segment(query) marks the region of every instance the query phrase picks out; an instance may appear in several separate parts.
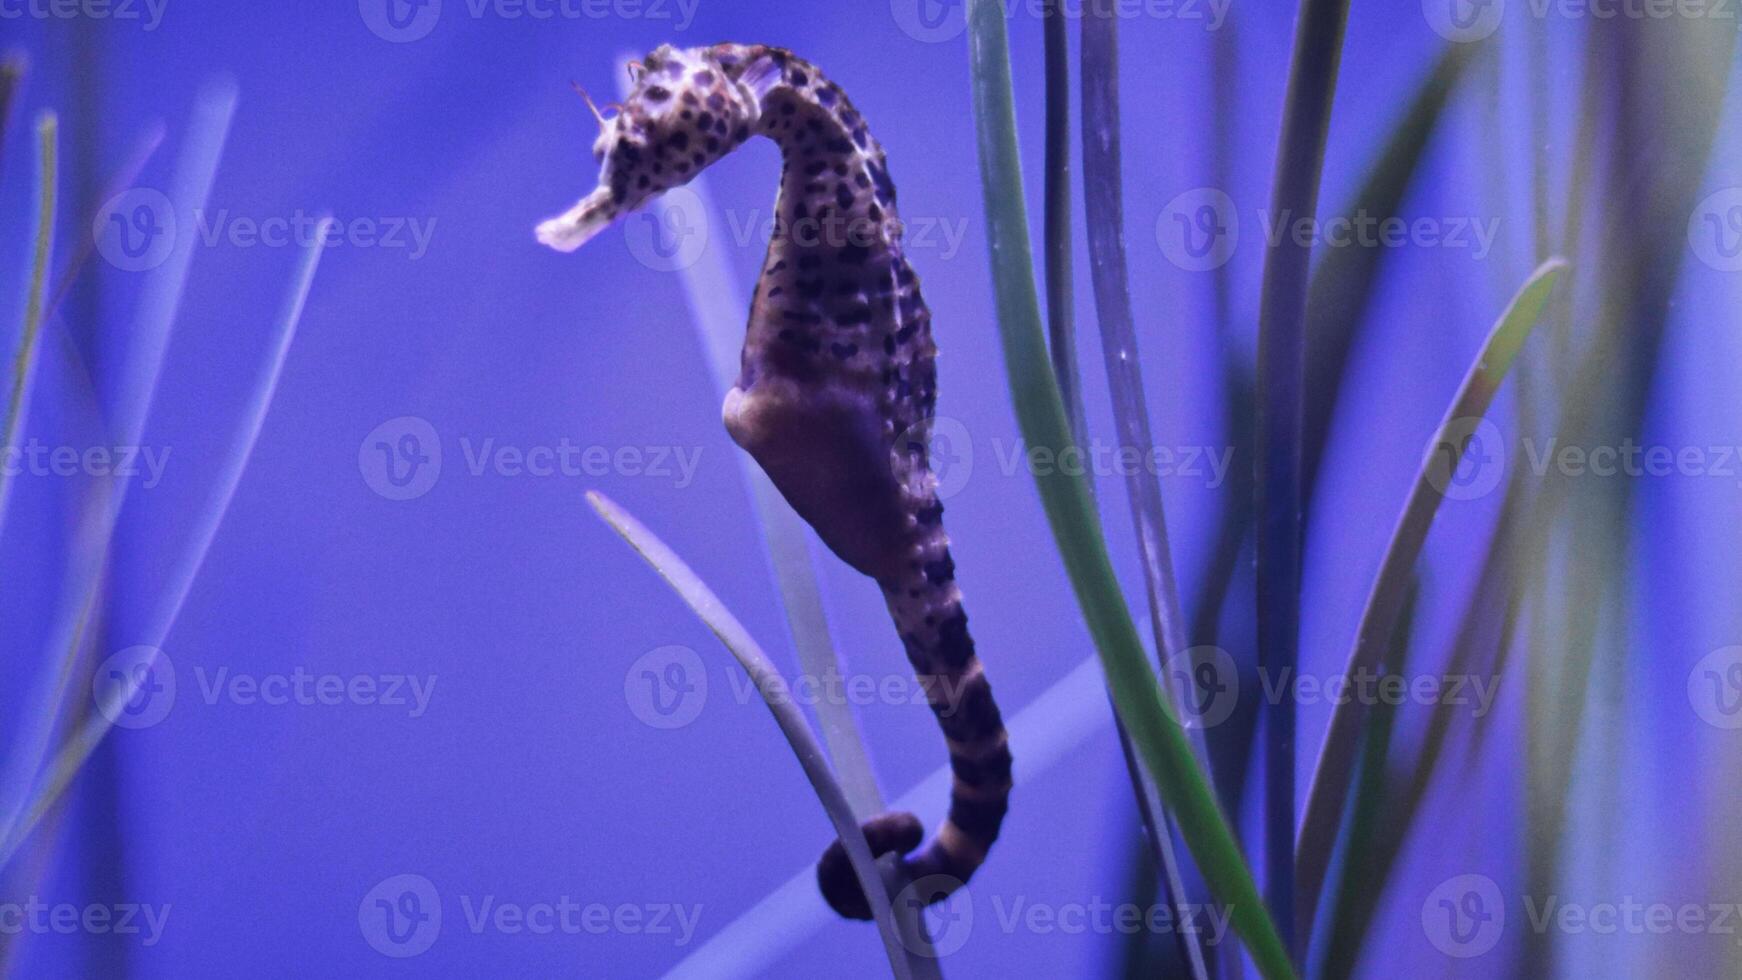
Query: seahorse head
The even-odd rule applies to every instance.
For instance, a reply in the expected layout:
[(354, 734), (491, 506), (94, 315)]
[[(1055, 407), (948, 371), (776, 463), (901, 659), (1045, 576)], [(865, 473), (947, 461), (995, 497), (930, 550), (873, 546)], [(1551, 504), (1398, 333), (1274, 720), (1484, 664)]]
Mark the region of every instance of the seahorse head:
[(685, 49), (662, 46), (631, 67), (633, 89), (615, 116), (604, 119), (592, 152), (601, 166), (598, 186), (572, 209), (537, 226), (537, 240), (563, 252), (574, 251), (617, 218), (637, 209), (662, 192), (684, 184), (746, 140), (754, 131), (761, 114), (761, 86), (768, 77), (778, 77), (778, 67), (757, 64), (756, 49), (728, 44)]

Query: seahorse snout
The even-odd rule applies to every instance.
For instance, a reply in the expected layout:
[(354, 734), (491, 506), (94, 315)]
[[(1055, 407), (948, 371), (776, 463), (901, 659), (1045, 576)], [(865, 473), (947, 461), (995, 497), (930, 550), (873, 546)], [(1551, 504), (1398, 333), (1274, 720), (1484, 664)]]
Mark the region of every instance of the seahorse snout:
[(617, 217), (618, 208), (608, 187), (600, 187), (586, 196), (567, 212), (538, 224), (535, 231), (538, 242), (562, 252), (573, 252), (599, 233)]

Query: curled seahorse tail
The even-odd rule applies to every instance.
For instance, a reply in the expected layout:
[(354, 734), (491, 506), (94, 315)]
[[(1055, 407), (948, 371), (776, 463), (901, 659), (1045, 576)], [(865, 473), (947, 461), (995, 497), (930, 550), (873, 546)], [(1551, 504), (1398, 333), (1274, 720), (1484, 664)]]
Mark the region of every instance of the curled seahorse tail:
[[(827, 848), (817, 864), (818, 883), (824, 898), (839, 915), (849, 919), (868, 920), (873, 917), (868, 901), (854, 873), (842, 842), (837, 839)], [(862, 829), (874, 858), (892, 852), (906, 854), (919, 846), (923, 839), (924, 829), (917, 817), (910, 813), (894, 812), (883, 814), (866, 821)]]
[[(965, 885), (986, 858), (1001, 829), (1012, 784), (1012, 759), (1002, 718), (969, 637), (947, 550), (939, 541), (939, 558), (923, 565), (921, 577), (906, 585), (884, 589), (894, 618), (948, 744), (952, 776), (950, 813), (927, 849), (903, 860), (904, 870), (915, 889), (914, 897), (930, 905)], [(847, 859), (844, 847), (837, 839), (818, 862), (819, 886), (835, 912), (847, 918), (870, 919), (870, 908)], [(923, 840), (923, 825), (911, 814), (892, 811), (867, 821), (862, 827), (873, 855), (912, 852)]]

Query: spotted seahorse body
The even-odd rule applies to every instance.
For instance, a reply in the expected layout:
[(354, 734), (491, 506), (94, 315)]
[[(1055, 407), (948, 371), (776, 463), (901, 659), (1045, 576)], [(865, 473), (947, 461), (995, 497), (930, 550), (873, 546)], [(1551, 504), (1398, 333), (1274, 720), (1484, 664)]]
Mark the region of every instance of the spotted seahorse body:
[[(594, 146), (602, 167), (599, 186), (572, 210), (539, 226), (539, 240), (566, 252), (662, 191), (685, 182), (756, 134), (777, 143), (784, 159), (774, 234), (755, 290), (739, 376), (723, 407), (726, 428), (838, 557), (879, 584), (907, 653), (947, 739), (954, 776), (949, 817), (926, 849), (905, 859), (912, 878), (929, 880), (924, 897), (934, 901), (971, 876), (998, 835), (1011, 788), (1011, 762), (1004, 725), (970, 638), (924, 436), (936, 404), (935, 348), (917, 277), (903, 254), (895, 192), (882, 150), (840, 88), (791, 52), (764, 46), (725, 44), (684, 50), (661, 46), (636, 69), (635, 88)], [(819, 883), (828, 902), (843, 916), (869, 919), (869, 908), (837, 840), (818, 863)], [(889, 812), (865, 823), (872, 851), (908, 854), (922, 844), (923, 828), (911, 814)]]

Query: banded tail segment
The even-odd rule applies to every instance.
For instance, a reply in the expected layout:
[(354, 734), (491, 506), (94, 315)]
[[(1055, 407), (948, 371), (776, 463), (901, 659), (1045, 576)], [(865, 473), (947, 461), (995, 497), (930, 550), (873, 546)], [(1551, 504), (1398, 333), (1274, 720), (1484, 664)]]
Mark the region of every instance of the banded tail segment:
[[(967, 882), (984, 861), (1000, 832), (1012, 786), (1012, 762), (1005, 726), (972, 642), (942, 524), (934, 524), (933, 544), (925, 548), (919, 572), (901, 582), (884, 586), (885, 597), (917, 677), (926, 685), (928, 699), (948, 744), (953, 777), (949, 815), (926, 850), (903, 859), (904, 871), (910, 881), (931, 880), (922, 895), (928, 903), (939, 900)], [(870, 907), (850, 866), (843, 846), (837, 840), (826, 851), (817, 866), (820, 889), (832, 908), (846, 918), (871, 919)], [(863, 828), (874, 857), (893, 852), (906, 855), (921, 844), (924, 834), (922, 823), (910, 813), (892, 811), (867, 821)], [(933, 504), (932, 512), (941, 516), (941, 506)]]

